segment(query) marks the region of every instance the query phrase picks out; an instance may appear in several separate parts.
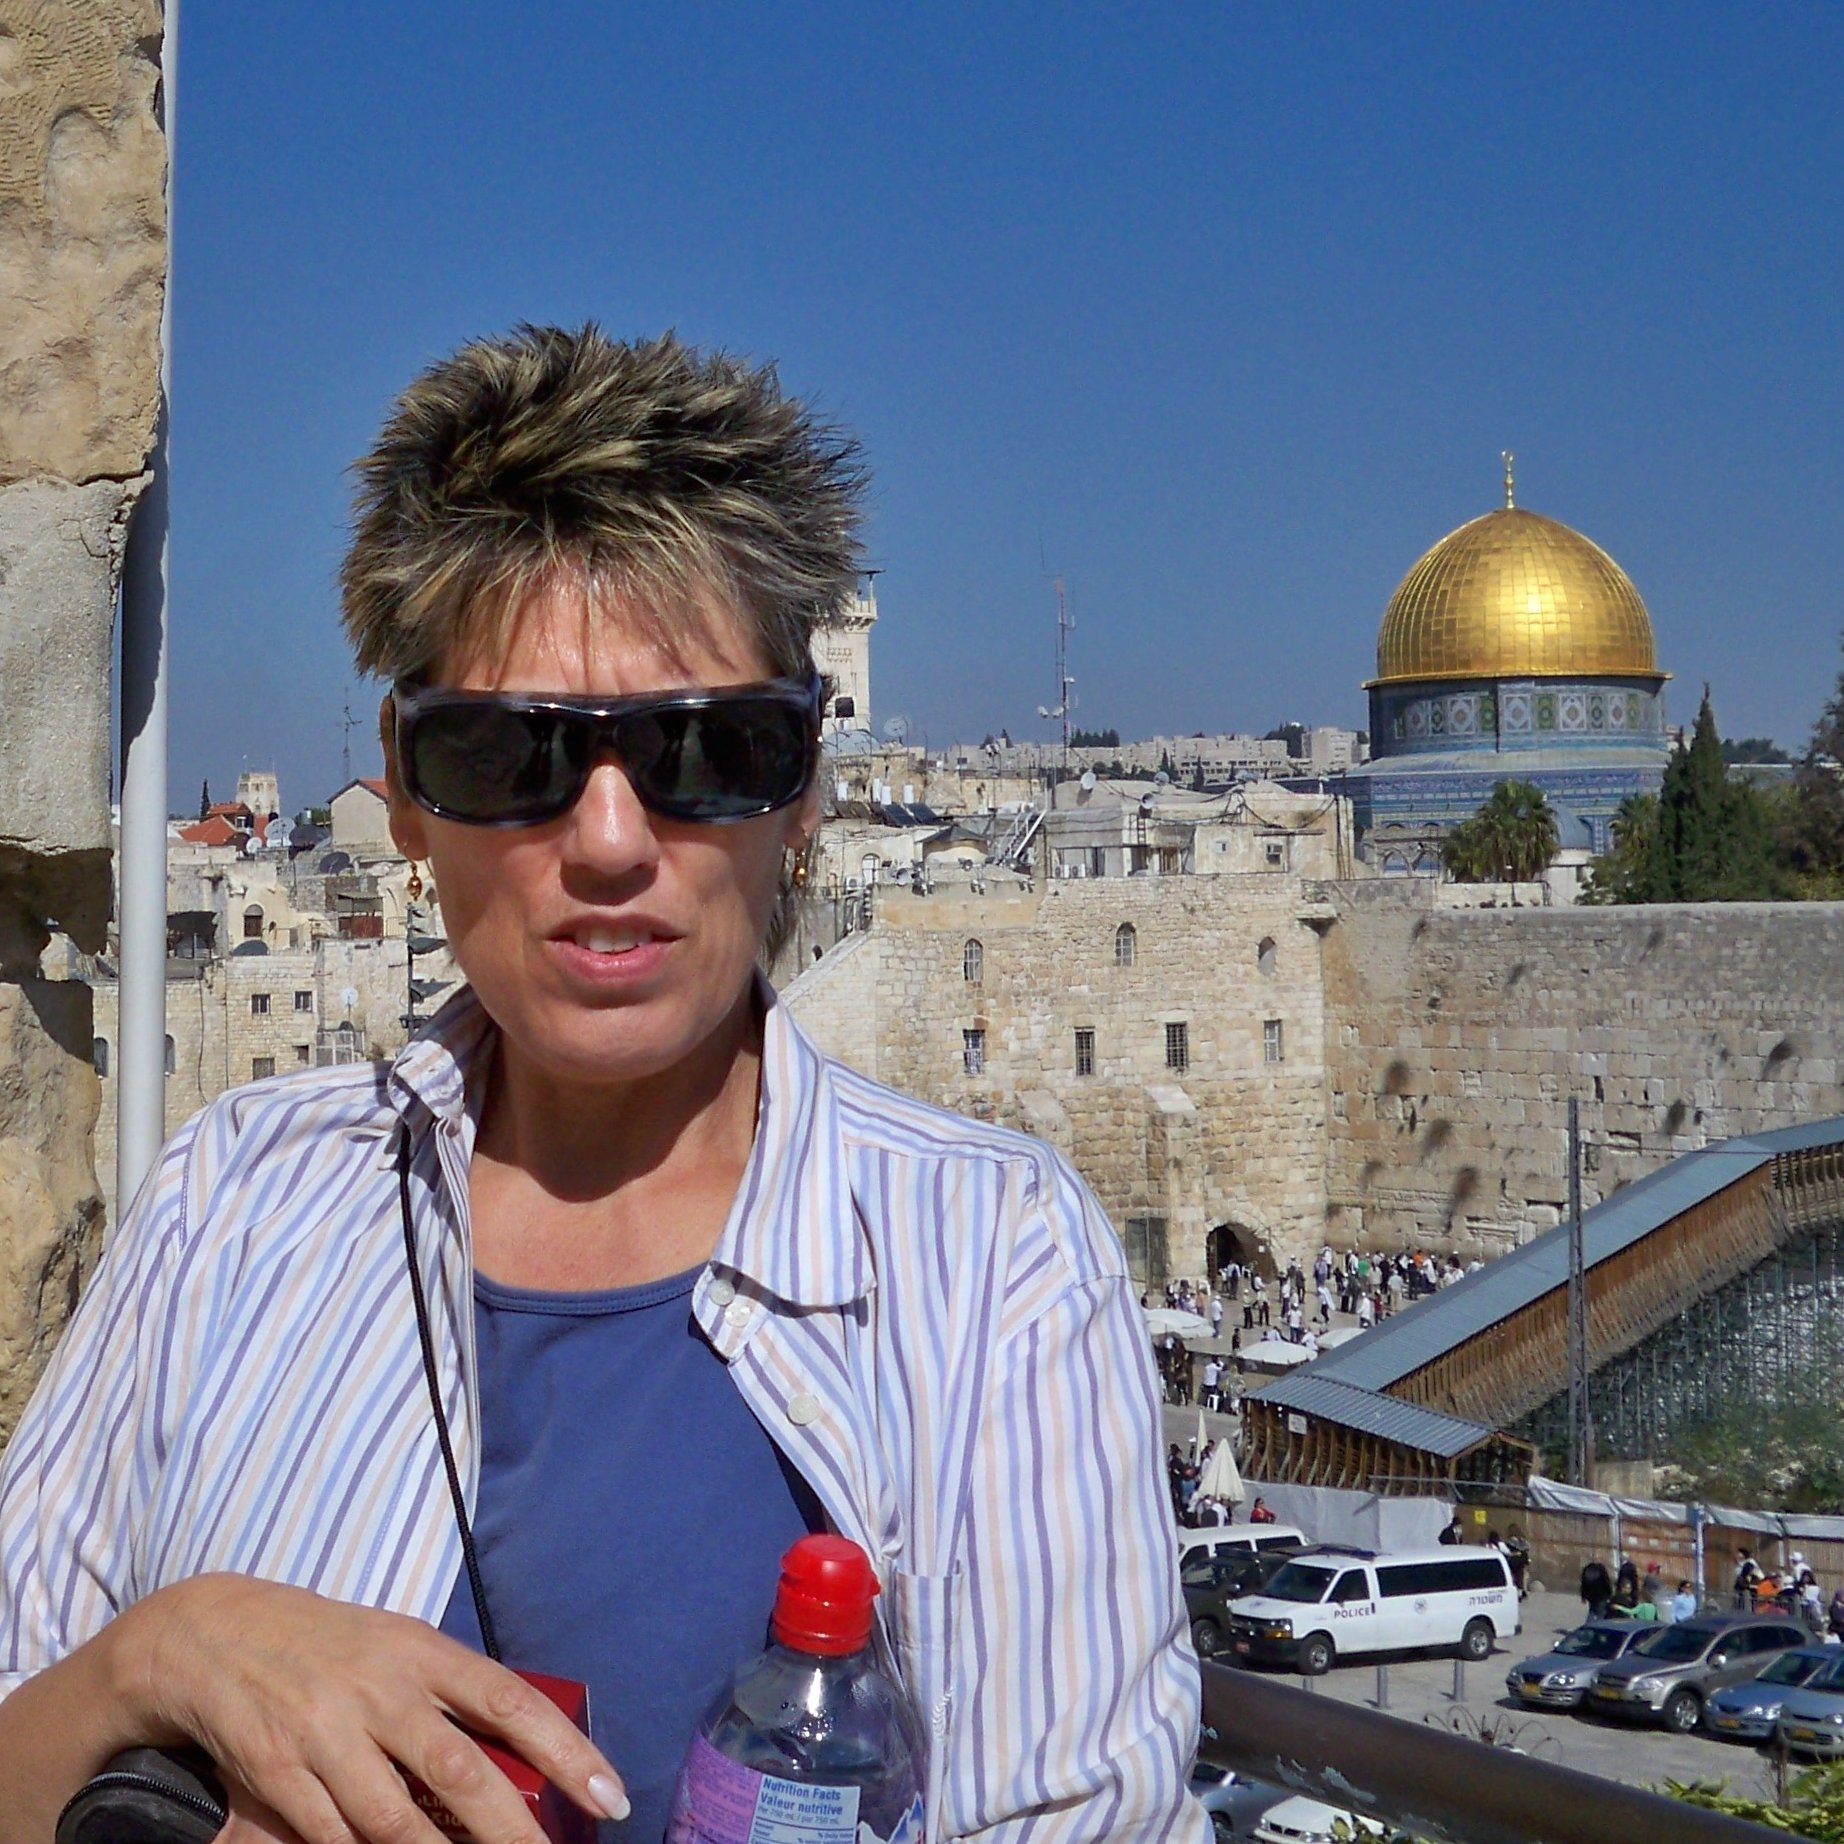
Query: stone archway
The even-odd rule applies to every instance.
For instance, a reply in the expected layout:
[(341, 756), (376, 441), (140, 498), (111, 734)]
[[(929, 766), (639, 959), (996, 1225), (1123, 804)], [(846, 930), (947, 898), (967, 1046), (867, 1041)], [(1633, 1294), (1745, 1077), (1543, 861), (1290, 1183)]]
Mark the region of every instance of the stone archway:
[(1245, 1272), (1256, 1271), (1271, 1279), (1277, 1270), (1265, 1238), (1244, 1223), (1229, 1220), (1209, 1228), (1205, 1241), (1207, 1274), (1213, 1282), (1218, 1273), (1233, 1261)]

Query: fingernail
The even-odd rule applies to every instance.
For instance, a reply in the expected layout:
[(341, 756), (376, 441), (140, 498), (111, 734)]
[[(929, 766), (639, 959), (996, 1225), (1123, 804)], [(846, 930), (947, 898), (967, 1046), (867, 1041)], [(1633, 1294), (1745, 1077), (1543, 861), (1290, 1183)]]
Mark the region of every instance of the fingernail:
[(615, 1822), (625, 1821), (631, 1814), (631, 1803), (617, 1780), (608, 1774), (599, 1774), (591, 1777), (587, 1783), (587, 1791), (606, 1817)]

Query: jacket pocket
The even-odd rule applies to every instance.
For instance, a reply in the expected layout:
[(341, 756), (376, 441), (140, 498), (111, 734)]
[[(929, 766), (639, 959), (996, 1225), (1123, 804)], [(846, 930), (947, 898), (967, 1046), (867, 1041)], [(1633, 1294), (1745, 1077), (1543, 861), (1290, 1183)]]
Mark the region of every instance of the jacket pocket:
[(955, 1693), (952, 1669), (964, 1589), (963, 1574), (958, 1568), (947, 1574), (926, 1575), (892, 1571), (887, 1591), (886, 1622), (896, 1669), (922, 1723), (924, 1752), (925, 1844), (934, 1844), (955, 1834), (945, 1810), (947, 1756)]

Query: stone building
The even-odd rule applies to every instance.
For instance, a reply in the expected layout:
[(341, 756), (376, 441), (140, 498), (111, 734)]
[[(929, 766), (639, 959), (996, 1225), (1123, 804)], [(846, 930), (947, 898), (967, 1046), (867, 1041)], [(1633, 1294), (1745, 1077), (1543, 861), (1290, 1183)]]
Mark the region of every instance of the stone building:
[(157, 107), (162, 13), (154, 0), (0, 0), (0, 256), (9, 309), (0, 319), (0, 709), (0, 1019), (0, 1440), (13, 1424), (98, 1248), (104, 1213), (90, 1160), (99, 1085), (89, 1062), (91, 1000), (87, 985), (45, 978), (40, 958), (54, 926), (91, 952), (101, 949), (110, 896), (109, 746), (112, 625), (131, 511), (145, 488), (159, 405), (161, 316), (166, 270), (166, 145)]
[(922, 1098), (1036, 1132), (1067, 1152), (1123, 1231), (1136, 1271), (1148, 1280), (1204, 1272), (1235, 1251), (1277, 1264), (1321, 1246), (1427, 1247), (1489, 1257), (1556, 1223), (1567, 1199), (1566, 1105), (1578, 1098), (1585, 1139), (1584, 1201), (1591, 1204), (1684, 1150), (1844, 1112), (1844, 906), (1823, 904), (1603, 908), (1449, 907), (1430, 879), (1324, 881), (1276, 872), (1058, 880), (998, 896), (896, 900), (786, 988), (792, 1011), (831, 1053)]
[(1123, 1231), (1138, 1273), (1152, 1278), (1293, 1246), (1324, 1219), (1326, 1100), (1320, 930), (1335, 913), (1297, 876), (1064, 880), (998, 894), (894, 902), (787, 989), (796, 1017), (829, 1050), (876, 1077), (933, 1102), (1037, 1133), (1070, 1155)]
[(815, 668), (834, 685), (823, 723), (824, 733), (830, 738), (836, 733), (870, 733), (872, 726), (870, 679), (870, 635), (878, 615), (873, 577), (866, 577), (862, 591), (852, 597), (816, 628), (811, 642)]

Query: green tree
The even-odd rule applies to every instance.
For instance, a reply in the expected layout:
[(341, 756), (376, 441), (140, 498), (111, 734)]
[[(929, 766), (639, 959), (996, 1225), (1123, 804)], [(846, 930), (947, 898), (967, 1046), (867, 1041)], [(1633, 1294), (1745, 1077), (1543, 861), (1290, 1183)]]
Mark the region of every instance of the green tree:
[(1793, 1780), (1783, 1804), (1773, 1800), (1728, 1794), (1720, 1783), (1683, 1783), (1667, 1780), (1664, 1791), (1688, 1803), (1742, 1818), (1817, 1844), (1844, 1844), (1844, 1765), (1835, 1762), (1807, 1770)]
[(1826, 897), (1844, 896), (1844, 753), (1844, 677), (1842, 673), (1816, 724), (1795, 776), (1793, 807), (1782, 835), (1787, 864), (1807, 895)]
[(1641, 901), (1670, 902), (1772, 900), (1791, 895), (1791, 885), (1778, 862), (1766, 801), (1750, 783), (1729, 780), (1709, 696), (1706, 686), (1690, 742), (1672, 753), (1660, 792), (1658, 822), (1649, 844)]
[(1646, 901), (1647, 877), (1659, 815), (1659, 798), (1653, 794), (1627, 796), (1612, 819), (1610, 848), (1591, 862), (1579, 898), (1586, 904), (1626, 904)]
[(198, 819), (203, 820), (208, 816), (211, 802), (208, 778), (202, 782)]
[(1725, 762), (1731, 765), (1764, 764), (1786, 765), (1791, 763), (1793, 758), (1772, 739), (1763, 737), (1751, 737), (1738, 740), (1725, 738), (1722, 742), (1722, 751)]
[(1553, 860), (1560, 844), (1557, 818), (1541, 789), (1529, 782), (1507, 779), (1497, 782), (1489, 799), (1467, 820), (1452, 829), (1442, 844), (1443, 862), (1457, 882), (1517, 882), (1537, 879)]

